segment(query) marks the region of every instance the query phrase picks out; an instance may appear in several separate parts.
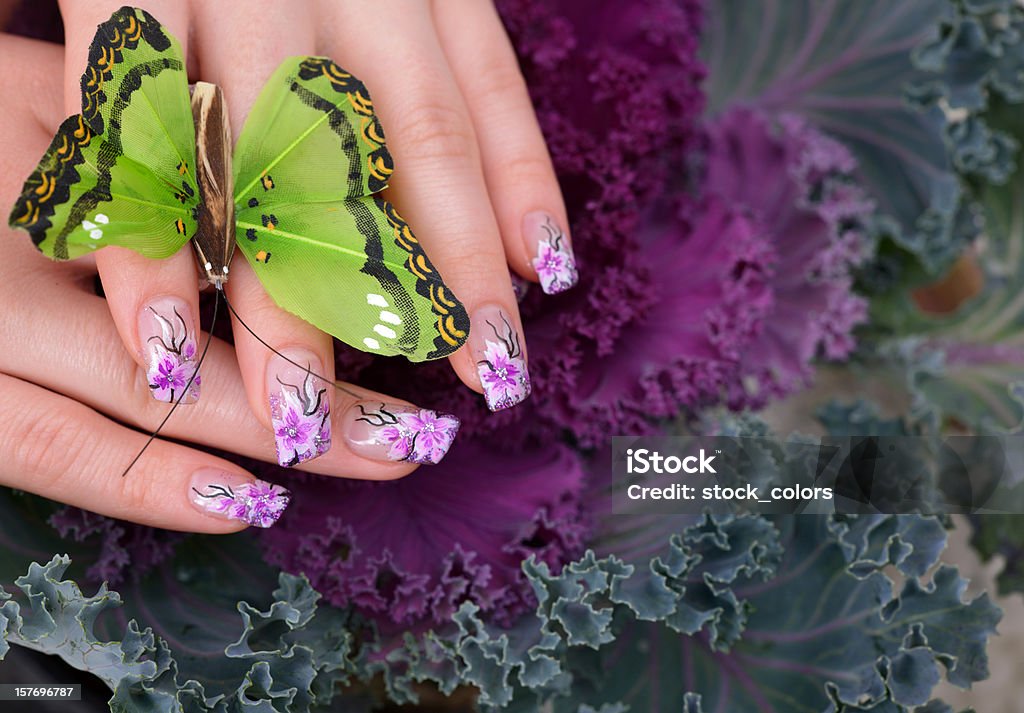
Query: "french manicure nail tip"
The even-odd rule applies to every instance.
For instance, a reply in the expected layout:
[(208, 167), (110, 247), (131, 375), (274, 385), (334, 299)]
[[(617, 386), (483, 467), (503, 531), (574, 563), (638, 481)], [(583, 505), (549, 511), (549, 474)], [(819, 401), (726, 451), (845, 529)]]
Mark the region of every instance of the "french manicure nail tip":
[(259, 480), (233, 485), (228, 482), (211, 482), (191, 488), (191, 501), (202, 510), (225, 519), (241, 521), (251, 526), (267, 528), (276, 523), (290, 502), (290, 492), (283, 487)]
[[(284, 377), (277, 376), (277, 389), (269, 397), (273, 427), (279, 465), (292, 466), (321, 456), (331, 448), (330, 400), (327, 388), (323, 381), (308, 371), (296, 368), (288, 370)], [(289, 377), (297, 376), (297, 380), (289, 382)]]
[(188, 309), (174, 300), (150, 306), (143, 311), (140, 334), (143, 339), (147, 356), (147, 382), (153, 396), (158, 401), (171, 403), (178, 402), (189, 404), (198, 400), (200, 394), (201, 376), (198, 372), (198, 352), (195, 338), (183, 313)]
[(486, 320), (486, 328), (494, 338), (485, 338), (483, 356), (477, 363), (486, 402), (491, 411), (497, 411), (509, 408), (525, 400), (531, 394), (531, 385), (518, 334), (506, 317), (499, 313), (499, 321)]
[(355, 452), (370, 458), (409, 462), (431, 465), (440, 462), (451, 446), (460, 426), (460, 420), (453, 415), (441, 414), (431, 410), (384, 404), (355, 404), (347, 435), (350, 446)]
[(564, 232), (549, 216), (545, 216), (544, 222), (534, 228), (540, 235), (537, 244), (537, 253), (531, 262), (538, 275), (541, 287), (545, 294), (557, 294), (574, 286), (578, 280), (578, 273), (573, 253)]

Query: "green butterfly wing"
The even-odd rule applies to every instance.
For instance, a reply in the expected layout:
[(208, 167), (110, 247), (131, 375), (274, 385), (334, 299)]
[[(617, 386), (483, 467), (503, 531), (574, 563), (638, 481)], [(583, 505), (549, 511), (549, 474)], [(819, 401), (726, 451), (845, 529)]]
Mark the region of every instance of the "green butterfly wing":
[(324, 57), (287, 59), (267, 83), (247, 119), (234, 153), (237, 242), (271, 297), (280, 306), (360, 350), (386, 355), (401, 354), (414, 361), (444, 357), (458, 349), (468, 336), (469, 321), (463, 306), (447, 287), (404, 220), (378, 193), (385, 188), (393, 167), (383, 132), (364, 84)]
[(28, 231), (39, 250), (55, 259), (72, 259), (109, 244), (128, 247), (150, 258), (165, 258), (180, 249), (195, 231), (194, 211), (199, 201), (193, 170), (195, 139), (184, 61), (179, 43), (146, 11), (123, 7), (99, 26), (90, 49), (88, 65), (81, 79), (83, 113), (66, 118), (37, 167), (26, 182), (9, 218), (10, 226)]

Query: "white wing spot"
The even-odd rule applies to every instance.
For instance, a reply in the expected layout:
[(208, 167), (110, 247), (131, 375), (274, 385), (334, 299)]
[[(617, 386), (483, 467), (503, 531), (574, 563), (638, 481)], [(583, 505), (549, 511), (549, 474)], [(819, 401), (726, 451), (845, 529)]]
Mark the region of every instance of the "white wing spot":
[(105, 225), (109, 223), (109, 218), (104, 214), (98, 214), (94, 217), (95, 223), (87, 220), (83, 220), (81, 225), (89, 234), (90, 238), (97, 241), (103, 237), (103, 231), (96, 223), (99, 223)]
[(369, 349), (380, 349), (380, 344), (376, 339), (369, 337), (363, 338), (363, 342)]
[(367, 296), (367, 303), (373, 306), (383, 307), (387, 307), (389, 306), (386, 298), (381, 295), (373, 293), (369, 293)]
[(401, 318), (397, 315), (389, 311), (384, 310), (380, 314), (380, 319), (385, 322), (396, 325), (401, 324)]
[(393, 339), (397, 336), (396, 332), (392, 329), (380, 324), (374, 325), (374, 331), (378, 334), (384, 337), (389, 339)]

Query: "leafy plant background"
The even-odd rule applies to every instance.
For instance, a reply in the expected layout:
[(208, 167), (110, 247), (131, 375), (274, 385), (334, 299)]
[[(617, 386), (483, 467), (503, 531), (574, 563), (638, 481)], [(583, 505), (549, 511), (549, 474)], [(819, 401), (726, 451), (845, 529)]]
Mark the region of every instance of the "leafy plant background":
[[(935, 518), (864, 516), (857, 518), (636, 518), (602, 522), (586, 556), (558, 572), (532, 560), (523, 564), (540, 604), (507, 631), (490, 624), (467, 602), (445, 627), (411, 633), (398, 647), (353, 612), (323, 606), (307, 580), (269, 568), (248, 537), (182, 539), (164, 564), (111, 590), (81, 591), (104, 537), (131, 537), (106, 528), (79, 541), (60, 537), (47, 523), (57, 507), (21, 492), (3, 491), (0, 505), (0, 656), (12, 643), (58, 656), (109, 684), (115, 709), (130, 711), (303, 711), (326, 705), (344, 689), (346, 710), (364, 710), (385, 691), (393, 701), (416, 701), (428, 684), (447, 694), (466, 682), (479, 689), (482, 709), (534, 710), (541, 701), (560, 711), (664, 710), (669, 705), (689, 711), (953, 710), (933, 697), (940, 680), (963, 688), (987, 677), (985, 649), (1001, 616), (987, 594), (965, 599), (966, 581), (940, 561), (950, 523)], [(797, 429), (836, 433), (913, 433), (937, 438), (951, 427), (983, 432), (1015, 430), (1021, 423), (1021, 348), (1024, 172), (1019, 155), (1024, 132), (1024, 11), (1010, 0), (795, 0), (758, 4), (729, 0), (708, 4), (704, 43), (708, 74), (708, 122), (739, 104), (773, 117), (797, 115), (846, 144), (857, 161), (857, 178), (877, 202), (870, 228), (873, 256), (858, 269), (857, 288), (871, 299), (871, 322), (859, 334), (860, 348), (848, 364), (819, 371), (818, 386), (759, 417), (710, 411), (702, 415), (705, 428), (740, 434)], [(929, 318), (913, 305), (910, 289), (942, 275), (966, 248), (986, 276), (984, 290), (955, 314)], [(1024, 528), (1019, 517), (975, 519), (973, 543), (980, 555), (1005, 559), (998, 585), (1004, 594), (1024, 587)], [(854, 393), (887, 395), (880, 404), (836, 398), (842, 384)], [(598, 518), (605, 509), (599, 477), (588, 502)], [(785, 455), (767, 454), (774, 470), (785, 469)]]

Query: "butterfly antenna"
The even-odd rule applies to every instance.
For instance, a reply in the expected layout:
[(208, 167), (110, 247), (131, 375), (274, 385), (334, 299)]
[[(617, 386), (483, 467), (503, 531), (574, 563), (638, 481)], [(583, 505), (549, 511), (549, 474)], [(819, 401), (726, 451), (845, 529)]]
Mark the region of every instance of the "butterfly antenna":
[(239, 315), (230, 302), (224, 293), (223, 298), (226, 305), (231, 314), (246, 331), (255, 338), (258, 342), (283, 359), (293, 365), (303, 370), (326, 383), (332, 384), (337, 390), (357, 398), (362, 398), (361, 395), (348, 389), (334, 381), (314, 372), (310, 370), (308, 364), (301, 364), (284, 355), (269, 344), (252, 330)]
[(159, 434), (164, 426), (189, 392), (193, 382), (199, 373), (199, 369), (204, 361), (212, 340), (213, 331), (217, 321), (219, 302), (222, 294), (219, 289), (215, 293), (215, 298), (212, 318), (207, 338), (200, 357), (192, 374), (185, 386), (181, 391), (171, 408), (157, 427), (150, 435), (146, 443), (122, 473), (120, 477), (125, 477)]

